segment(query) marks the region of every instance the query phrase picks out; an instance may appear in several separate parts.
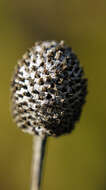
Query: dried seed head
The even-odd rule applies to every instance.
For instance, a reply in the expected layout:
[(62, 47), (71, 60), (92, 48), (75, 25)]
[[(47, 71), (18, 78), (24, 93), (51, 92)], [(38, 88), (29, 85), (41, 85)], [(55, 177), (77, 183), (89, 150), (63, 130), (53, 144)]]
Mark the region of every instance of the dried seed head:
[(63, 134), (70, 133), (74, 127), (75, 123), (79, 118), (82, 110), (82, 107), (85, 102), (85, 97), (87, 93), (87, 81), (84, 77), (83, 70), (80, 66), (77, 57), (73, 52), (71, 48), (65, 45), (63, 41), (59, 42), (53, 41), (36, 42), (33, 48), (27, 51), (23, 57), (18, 63), (11, 84), (12, 113), (14, 119), (19, 127), (23, 129), (24, 131), (29, 133), (41, 135), (45, 134), (55, 136), (59, 136)]

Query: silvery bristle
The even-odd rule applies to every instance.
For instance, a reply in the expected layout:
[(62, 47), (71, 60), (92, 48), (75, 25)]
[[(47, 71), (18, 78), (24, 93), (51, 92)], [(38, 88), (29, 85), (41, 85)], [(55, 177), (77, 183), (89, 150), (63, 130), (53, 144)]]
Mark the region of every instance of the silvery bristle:
[(70, 47), (66, 46), (63, 41), (59, 42), (53, 41), (44, 41), (42, 42), (38, 42), (30, 49), (29, 49), (18, 63), (15, 69), (11, 84), (11, 88), (12, 112), (13, 117), (18, 127), (24, 131), (32, 134), (45, 135), (59, 136), (68, 133), (70, 133), (73, 129), (77, 120), (81, 117), (80, 116), (87, 92), (87, 80), (84, 76), (83, 68), (79, 66), (79, 61), (77, 57)]

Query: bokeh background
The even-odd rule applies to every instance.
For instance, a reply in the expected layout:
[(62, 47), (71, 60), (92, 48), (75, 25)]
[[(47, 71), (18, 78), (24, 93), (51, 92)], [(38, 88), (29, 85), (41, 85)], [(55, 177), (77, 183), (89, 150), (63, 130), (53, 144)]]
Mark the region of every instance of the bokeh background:
[(106, 1), (90, 0), (27, 0), (0, 0), (0, 109), (0, 179), (0, 190), (30, 190), (30, 170), (32, 155), (32, 137), (19, 131), (16, 126), (12, 121), (9, 109), (9, 97), (10, 79), (17, 61), (26, 50), (27, 48), (32, 46), (36, 40), (64, 40), (70, 45), (80, 58), (81, 65), (84, 67), (86, 75), (89, 80), (89, 93), (87, 97), (87, 102), (84, 107), (81, 119), (76, 125), (76, 128), (72, 134), (55, 139), (56, 138), (50, 138), (48, 144), (46, 161), (43, 184), (42, 183), (43, 190), (101, 190), (106, 189), (104, 177), (106, 172), (104, 168), (105, 133), (106, 117), (106, 79), (105, 81), (106, 75)]

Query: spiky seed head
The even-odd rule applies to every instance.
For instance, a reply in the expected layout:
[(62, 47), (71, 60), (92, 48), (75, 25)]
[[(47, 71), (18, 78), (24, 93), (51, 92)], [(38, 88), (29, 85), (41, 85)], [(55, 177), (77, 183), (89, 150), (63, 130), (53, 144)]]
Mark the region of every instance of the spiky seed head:
[(85, 103), (85, 99), (87, 92), (87, 80), (84, 76), (82, 67), (80, 67), (78, 58), (69, 46), (65, 45), (63, 41), (59, 42), (53, 41), (44, 41), (42, 42), (38, 42), (30, 49), (29, 49), (18, 63), (15, 69), (11, 84), (11, 89), (12, 113), (13, 117), (19, 128), (26, 132), (33, 134), (59, 136), (64, 134), (69, 133), (73, 130), (75, 123), (79, 118), (81, 113), (83, 104)]

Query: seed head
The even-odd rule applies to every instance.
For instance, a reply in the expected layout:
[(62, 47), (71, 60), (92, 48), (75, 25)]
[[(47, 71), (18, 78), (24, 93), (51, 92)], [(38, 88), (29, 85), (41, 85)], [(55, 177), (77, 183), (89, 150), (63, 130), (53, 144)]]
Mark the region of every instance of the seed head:
[(12, 115), (17, 124), (17, 126), (26, 132), (33, 134), (43, 135), (43, 134), (55, 136), (59, 136), (64, 134), (69, 133), (73, 130), (75, 123), (79, 118), (81, 113), (83, 104), (85, 103), (85, 99), (87, 92), (87, 79), (85, 79), (82, 67), (80, 67), (78, 58), (69, 46), (65, 45), (63, 41), (59, 42), (53, 41), (46, 41), (42, 42), (38, 42), (30, 49), (29, 49), (18, 63), (15, 70), (14, 75), (12, 79), (11, 85)]

